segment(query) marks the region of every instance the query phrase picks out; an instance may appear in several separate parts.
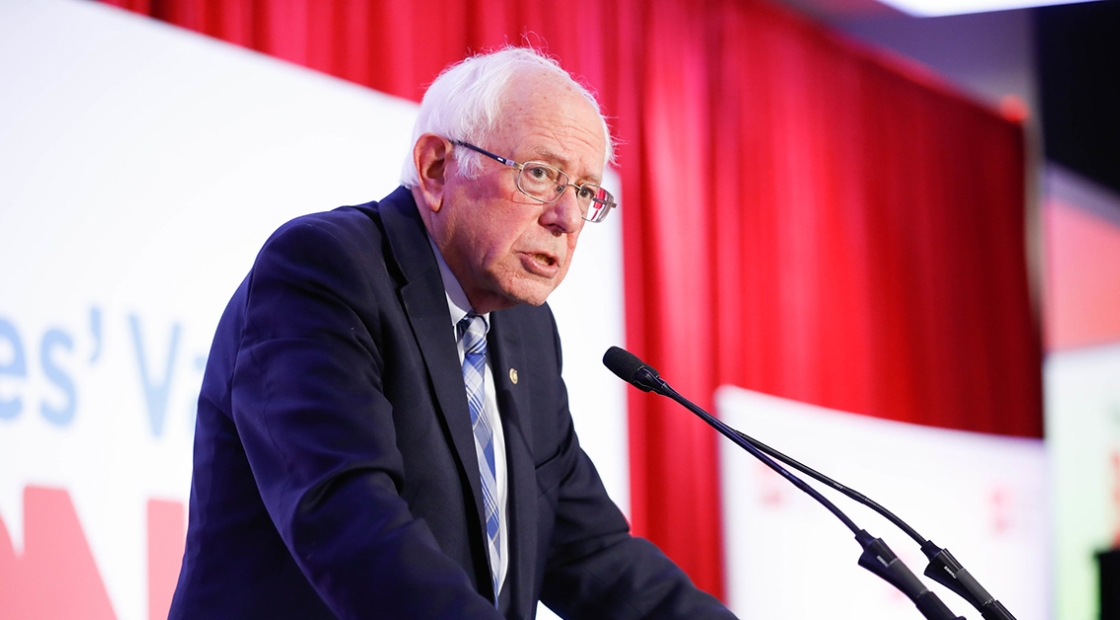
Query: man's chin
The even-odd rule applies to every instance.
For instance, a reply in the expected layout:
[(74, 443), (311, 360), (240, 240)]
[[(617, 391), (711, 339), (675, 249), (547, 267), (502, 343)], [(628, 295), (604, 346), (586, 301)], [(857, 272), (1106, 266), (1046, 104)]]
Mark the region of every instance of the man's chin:
[(539, 306), (545, 303), (548, 297), (554, 289), (551, 288), (546, 291), (527, 293), (523, 293), (519, 295), (509, 297), (510, 300), (514, 302), (510, 305), (519, 305), (523, 304), (535, 306)]
[(520, 283), (520, 286), (512, 287), (504, 291), (506, 299), (510, 304), (506, 307), (524, 304), (535, 306), (539, 306), (545, 303), (547, 299), (555, 289), (557, 283), (543, 283), (534, 281), (529, 283)]
[(468, 297), (477, 312), (486, 312), (508, 308), (519, 305), (526, 305), (539, 306), (544, 304), (563, 279), (563, 275), (555, 278), (541, 278), (526, 274), (519, 275), (505, 280), (490, 280), (491, 285), (487, 290), (484, 298), (475, 299), (468, 293)]

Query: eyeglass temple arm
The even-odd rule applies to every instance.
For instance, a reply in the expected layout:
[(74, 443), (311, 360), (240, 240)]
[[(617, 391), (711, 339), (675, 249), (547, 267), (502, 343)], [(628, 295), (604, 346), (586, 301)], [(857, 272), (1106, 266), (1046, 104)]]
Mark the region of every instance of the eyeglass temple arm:
[(464, 147), (477, 152), (493, 159), (505, 165), (516, 168), (521, 169), (523, 165), (488, 151), (472, 144), (459, 140), (451, 140), (450, 142), (454, 145)]

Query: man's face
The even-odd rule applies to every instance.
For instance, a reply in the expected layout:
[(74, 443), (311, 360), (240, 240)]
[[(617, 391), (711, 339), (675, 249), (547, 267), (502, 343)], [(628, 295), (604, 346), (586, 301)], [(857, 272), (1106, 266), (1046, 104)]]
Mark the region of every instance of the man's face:
[[(446, 165), (441, 205), (430, 214), (429, 230), (476, 312), (482, 313), (523, 303), (541, 305), (566, 275), (584, 220), (571, 187), (555, 203), (543, 204), (520, 192), (516, 184), (518, 170), (482, 156), (481, 171), (475, 178), (467, 178), (450, 157)], [(600, 119), (592, 105), (577, 92), (546, 73), (525, 75), (509, 85), (498, 131), (483, 140), (479, 147), (519, 162), (541, 161), (566, 171), (572, 183), (600, 183), (604, 166), (605, 140)]]

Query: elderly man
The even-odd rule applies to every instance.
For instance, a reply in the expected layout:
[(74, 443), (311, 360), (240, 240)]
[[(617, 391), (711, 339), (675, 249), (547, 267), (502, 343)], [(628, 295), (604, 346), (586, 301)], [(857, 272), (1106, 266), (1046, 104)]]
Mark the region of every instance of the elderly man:
[(604, 218), (615, 203), (599, 183), (611, 150), (609, 134), (594, 98), (555, 63), (529, 50), (511, 48), (454, 65), (432, 84), (421, 106), (403, 186), (379, 202), (302, 217), (283, 226), (269, 239), (219, 322), (199, 401), (187, 546), (171, 618), (533, 618), (538, 600), (570, 618), (731, 618), (717, 600), (695, 589), (684, 574), (649, 542), (634, 538), (577, 441), (568, 409), (557, 331), (545, 299), (566, 275), (582, 226)]

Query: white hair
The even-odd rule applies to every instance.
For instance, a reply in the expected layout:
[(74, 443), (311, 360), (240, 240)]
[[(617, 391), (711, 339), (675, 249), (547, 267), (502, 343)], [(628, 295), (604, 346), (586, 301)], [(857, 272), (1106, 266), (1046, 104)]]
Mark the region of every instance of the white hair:
[[(531, 48), (508, 47), (495, 52), (473, 56), (445, 69), (427, 90), (422, 100), (413, 130), (412, 145), (416, 144), (421, 135), (431, 133), (450, 139), (485, 144), (485, 137), (496, 128), (500, 120), (504, 95), (509, 83), (526, 72), (544, 70), (555, 75), (574, 87), (592, 104), (601, 121), (606, 145), (604, 162), (613, 162), (613, 146), (608, 126), (597, 100), (589, 90), (570, 76), (556, 61)], [(480, 154), (468, 149), (454, 149), (453, 155), (457, 164), (467, 176), (474, 176), (480, 169)], [(401, 184), (411, 189), (420, 183), (411, 150), (402, 169)]]

